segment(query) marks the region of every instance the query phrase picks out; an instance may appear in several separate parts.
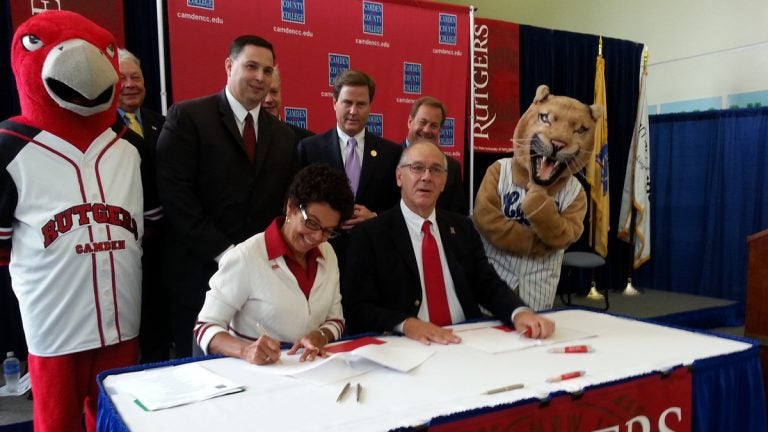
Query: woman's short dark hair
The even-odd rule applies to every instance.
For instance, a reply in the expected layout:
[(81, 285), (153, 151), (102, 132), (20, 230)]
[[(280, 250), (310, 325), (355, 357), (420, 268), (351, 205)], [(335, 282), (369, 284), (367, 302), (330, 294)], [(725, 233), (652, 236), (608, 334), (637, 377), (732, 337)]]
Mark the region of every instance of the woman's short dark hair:
[(327, 164), (311, 164), (299, 171), (295, 176), (288, 190), (287, 201), (296, 206), (300, 204), (307, 206), (313, 203), (326, 203), (334, 210), (340, 213), (340, 222), (346, 221), (352, 217), (354, 206), (354, 197), (345, 174)]

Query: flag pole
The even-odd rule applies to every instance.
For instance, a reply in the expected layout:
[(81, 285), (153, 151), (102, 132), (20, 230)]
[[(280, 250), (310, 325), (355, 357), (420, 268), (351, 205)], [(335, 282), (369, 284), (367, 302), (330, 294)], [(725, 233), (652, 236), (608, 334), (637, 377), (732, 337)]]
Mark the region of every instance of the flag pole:
[[(636, 233), (635, 234), (636, 226), (636, 210), (633, 204), (631, 207), (630, 220), (629, 241), (630, 249), (627, 284), (622, 294), (626, 296), (637, 296), (642, 294), (642, 292), (637, 290), (632, 284), (632, 278), (634, 267), (635, 249), (634, 244)], [(646, 45), (643, 54), (643, 75), (647, 75), (648, 55), (648, 49)]]
[[(595, 186), (588, 182), (590, 185), (590, 193), (588, 197), (590, 216), (590, 233), (591, 247), (595, 248), (597, 241), (597, 230), (595, 226), (596, 221), (595, 208), (591, 194), (591, 189)], [(585, 298), (592, 300), (601, 300), (606, 297), (596, 288), (595, 270), (594, 267), (591, 271), (591, 283), (590, 290)], [(600, 34), (598, 48), (598, 59), (602, 58), (603, 44), (602, 36)], [(592, 156), (592, 163), (594, 163), (595, 153)], [(605, 108), (607, 112), (607, 106)]]

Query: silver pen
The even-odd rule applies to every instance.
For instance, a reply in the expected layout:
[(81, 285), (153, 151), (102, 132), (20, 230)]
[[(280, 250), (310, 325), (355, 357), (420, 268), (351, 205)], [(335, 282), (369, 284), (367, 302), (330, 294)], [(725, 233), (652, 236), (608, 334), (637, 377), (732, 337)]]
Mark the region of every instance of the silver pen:
[(502, 387), (492, 389), (485, 392), (482, 394), (489, 395), (519, 389), (524, 387), (524, 384), (512, 384), (514, 385), (510, 385)]
[(341, 402), (350, 387), (350, 382), (347, 382), (339, 394), (336, 400), (337, 403)]

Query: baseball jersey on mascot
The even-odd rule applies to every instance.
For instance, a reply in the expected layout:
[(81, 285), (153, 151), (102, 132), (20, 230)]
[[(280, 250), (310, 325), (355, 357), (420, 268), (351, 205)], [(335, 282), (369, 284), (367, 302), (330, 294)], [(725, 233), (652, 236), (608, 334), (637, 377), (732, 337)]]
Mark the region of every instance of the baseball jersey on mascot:
[(138, 336), (141, 289), (141, 239), (144, 231), (143, 194), (140, 169), (141, 159), (137, 148), (107, 129), (93, 141), (84, 153), (60, 138), (47, 132), (8, 120), (0, 124), (0, 242), (13, 242), (3, 245), (11, 250), (9, 271), (22, 314), (29, 352), (39, 356), (61, 355), (111, 345)]
[[(505, 280), (512, 288), (519, 287), (519, 295), (526, 303), (535, 310), (547, 309), (552, 307), (551, 300), (554, 296), (560, 276), (562, 259), (565, 249), (557, 249), (544, 256), (529, 256), (511, 255), (504, 251), (499, 249), (483, 238), (487, 256), (501, 278)], [(516, 221), (526, 225), (530, 225), (521, 207), (527, 193), (526, 189), (512, 182), (512, 158), (507, 158), (497, 161), (501, 166), (497, 191), (501, 199), (502, 212), (508, 220)], [(576, 177), (570, 177), (565, 186), (556, 193), (554, 197), (557, 208), (561, 212), (570, 205), (577, 197), (582, 188)]]

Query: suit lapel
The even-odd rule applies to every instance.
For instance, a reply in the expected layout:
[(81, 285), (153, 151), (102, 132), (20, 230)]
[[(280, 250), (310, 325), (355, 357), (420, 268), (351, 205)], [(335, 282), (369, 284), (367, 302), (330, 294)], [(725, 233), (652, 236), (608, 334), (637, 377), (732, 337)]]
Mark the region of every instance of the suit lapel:
[(442, 215), (438, 209), (436, 216), (437, 223), (439, 228), (441, 240), (447, 263), (452, 275), (456, 273), (459, 264), (454, 252), (456, 245), (455, 246), (456, 238), (456, 230), (451, 221)]
[(409, 232), (402, 214), (399, 204), (392, 212), (392, 217), (389, 218), (389, 224), (390, 236), (398, 253), (406, 262), (409, 268), (415, 276), (416, 280), (420, 281), (419, 273), (415, 253)]
[(377, 166), (376, 162), (376, 158), (378, 155), (378, 142), (377, 137), (365, 130), (363, 154), (361, 170), (357, 192), (357, 196), (362, 196), (365, 191), (367, 185), (372, 177)]
[(258, 126), (258, 131), (254, 164), (254, 171), (255, 173), (259, 172), (266, 158), (272, 138), (274, 130), (269, 117), (270, 115), (263, 109), (259, 109)]
[(226, 141), (237, 144), (240, 148), (244, 157), (245, 157), (244, 143), (243, 142), (242, 136), (237, 126), (233, 111), (229, 105), (225, 92), (223, 91), (219, 93), (218, 102), (218, 106), (220, 118), (226, 129), (231, 135), (232, 140), (226, 140)]
[(326, 160), (328, 160), (330, 164), (340, 170), (344, 171), (344, 164), (340, 146), (340, 139), (336, 130), (336, 128), (334, 128), (328, 132), (324, 140), (325, 146), (323, 150), (325, 153)]

